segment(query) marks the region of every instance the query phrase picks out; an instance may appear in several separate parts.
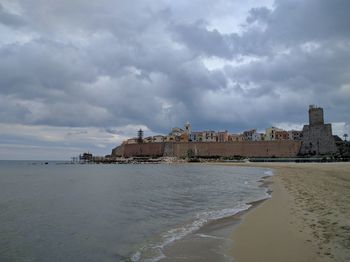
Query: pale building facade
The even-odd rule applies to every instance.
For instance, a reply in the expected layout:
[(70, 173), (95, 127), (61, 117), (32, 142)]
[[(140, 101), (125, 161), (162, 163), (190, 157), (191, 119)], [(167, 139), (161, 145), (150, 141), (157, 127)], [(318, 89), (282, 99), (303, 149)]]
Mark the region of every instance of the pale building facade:
[(287, 131), (282, 130), (280, 131), (276, 131), (275, 134), (275, 140), (287, 140), (289, 139), (289, 135)]
[(293, 140), (298, 141), (302, 140), (302, 131), (295, 130), (292, 130), (288, 131), (289, 140)]
[(269, 141), (272, 140), (276, 140), (276, 131), (283, 131), (282, 129), (274, 127), (269, 127), (271, 128), (267, 128), (266, 131), (265, 136), (265, 140)]
[(229, 135), (227, 130), (220, 132), (217, 133), (218, 142), (228, 142), (228, 139)]
[(260, 141), (264, 140), (264, 134), (256, 132), (252, 134), (252, 141)]
[(164, 142), (165, 138), (164, 140), (164, 136), (160, 135), (155, 135), (157, 136), (153, 136), (153, 142), (155, 143), (159, 143)]
[(218, 138), (217, 140), (217, 135), (215, 131), (204, 131), (202, 135), (202, 141), (205, 142), (217, 142)]
[(237, 142), (244, 141), (244, 137), (243, 134), (230, 134), (228, 137), (229, 142)]

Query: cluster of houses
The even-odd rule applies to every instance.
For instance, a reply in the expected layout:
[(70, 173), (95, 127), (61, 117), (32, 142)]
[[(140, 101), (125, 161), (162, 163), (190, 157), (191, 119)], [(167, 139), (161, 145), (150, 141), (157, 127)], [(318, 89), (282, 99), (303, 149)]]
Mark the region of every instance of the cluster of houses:
[[(159, 135), (142, 138), (142, 143), (150, 143), (173, 142), (227, 142), (250, 141), (260, 141), (283, 140), (302, 140), (302, 131), (293, 130), (287, 131), (279, 128), (273, 127), (267, 128), (265, 133), (260, 133), (255, 129), (247, 130), (242, 133), (238, 134), (229, 133), (227, 130), (218, 132), (210, 130), (211, 131), (192, 131), (191, 124), (187, 121), (184, 126), (184, 128), (175, 127), (167, 136)], [(135, 144), (140, 142), (140, 138), (130, 138), (123, 143), (128, 144)]]

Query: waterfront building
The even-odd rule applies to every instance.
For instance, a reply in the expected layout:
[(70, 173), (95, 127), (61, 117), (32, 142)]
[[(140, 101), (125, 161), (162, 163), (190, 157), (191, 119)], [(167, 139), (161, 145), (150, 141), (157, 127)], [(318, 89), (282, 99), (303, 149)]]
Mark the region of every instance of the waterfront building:
[(159, 143), (164, 142), (165, 138), (164, 140), (164, 136), (160, 135), (155, 135), (157, 136), (153, 136), (153, 142), (155, 143)]
[(190, 134), (189, 141), (196, 142), (202, 142), (203, 138), (203, 133), (201, 132), (191, 132)]
[(227, 130), (220, 132), (217, 133), (218, 142), (228, 142), (228, 139), (229, 135)]
[(243, 134), (230, 134), (228, 137), (228, 141), (231, 142), (237, 142), (244, 141), (244, 137)]
[(175, 127), (171, 129), (173, 130), (168, 134), (171, 136), (179, 137), (180, 135), (184, 133), (184, 130), (178, 127)]
[(266, 129), (265, 140), (269, 141), (272, 140), (276, 140), (276, 136), (275, 135), (276, 131), (283, 131), (282, 129), (274, 127), (271, 127)]
[(143, 143), (152, 143), (153, 141), (153, 137), (147, 137), (143, 139)]
[(288, 140), (289, 138), (289, 133), (286, 131), (282, 130), (280, 131), (276, 131), (275, 134), (275, 140)]
[(259, 141), (264, 140), (264, 134), (256, 132), (252, 134), (252, 141)]
[(189, 135), (190, 134), (184, 133), (178, 138), (180, 138), (180, 142), (189, 142)]
[(217, 135), (215, 131), (203, 131), (202, 140), (204, 142), (217, 142), (218, 140)]
[(302, 138), (302, 131), (293, 130), (289, 130), (291, 131), (288, 131), (289, 140), (291, 140), (300, 141)]
[(176, 142), (176, 137), (173, 135), (169, 135), (164, 138), (164, 142)]
[(252, 135), (256, 133), (256, 129), (250, 129), (252, 130), (248, 130), (243, 132), (243, 136), (245, 141), (253, 141), (252, 137), (254, 136)]

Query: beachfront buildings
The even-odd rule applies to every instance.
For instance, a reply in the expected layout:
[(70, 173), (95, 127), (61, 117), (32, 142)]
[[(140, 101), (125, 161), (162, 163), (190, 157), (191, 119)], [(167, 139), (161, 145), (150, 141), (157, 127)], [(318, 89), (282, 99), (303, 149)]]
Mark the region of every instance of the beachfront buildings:
[(220, 132), (220, 130), (217, 134), (218, 142), (228, 142), (229, 140), (229, 134), (227, 130), (223, 131)]
[(276, 140), (276, 132), (280, 131), (284, 131), (282, 129), (275, 127), (270, 127), (266, 129), (265, 136), (265, 140), (269, 141), (274, 140)]
[(264, 139), (265, 137), (263, 133), (256, 132), (258, 131), (256, 129), (252, 129), (250, 130), (244, 131), (243, 134), (243, 141), (257, 141), (266, 140)]
[(276, 131), (275, 134), (275, 140), (289, 140), (289, 133), (287, 131), (283, 130), (278, 130), (280, 131)]
[[(226, 130), (222, 131), (206, 130), (208, 131), (193, 131), (189, 122), (185, 123), (184, 128), (174, 127), (168, 135), (149, 136), (145, 138), (140, 142), (138, 138), (132, 138), (125, 141), (119, 146), (114, 149), (112, 155), (119, 156), (138, 156), (143, 155), (162, 156), (188, 156), (189, 151), (195, 155), (210, 156), (232, 156), (230, 155), (269, 157), (285, 157), (325, 155), (329, 154), (334, 155), (340, 153), (342, 155), (350, 151), (349, 143), (342, 140), (338, 137), (333, 136), (331, 124), (324, 124), (323, 109), (319, 107), (311, 105), (309, 109), (309, 124), (303, 126), (303, 131), (297, 130), (283, 130), (282, 128), (272, 127), (267, 128), (265, 132), (258, 131), (257, 129), (251, 129), (238, 133), (231, 133)], [(127, 144), (138, 144), (139, 145), (129, 145)]]
[(298, 140), (296, 141), (302, 140), (302, 136), (303, 137), (302, 131), (295, 130), (292, 130), (288, 131), (289, 140)]
[[(217, 142), (221, 143), (230, 142), (255, 141), (262, 141), (285, 140), (301, 140), (303, 136), (302, 131), (294, 130), (287, 131), (280, 128), (275, 127), (271, 127), (267, 128), (265, 133), (259, 132), (255, 129), (250, 129), (237, 134), (235, 133), (229, 133), (227, 130), (223, 131), (206, 130), (204, 131), (192, 131), (192, 127), (188, 120), (183, 128), (177, 127), (172, 128), (171, 132), (167, 135), (159, 135), (147, 137), (143, 139), (143, 143), (151, 143), (174, 142), (184, 143), (191, 142), (204, 142), (208, 143)], [(136, 138), (131, 138), (123, 143), (130, 144), (134, 144), (139, 143)]]

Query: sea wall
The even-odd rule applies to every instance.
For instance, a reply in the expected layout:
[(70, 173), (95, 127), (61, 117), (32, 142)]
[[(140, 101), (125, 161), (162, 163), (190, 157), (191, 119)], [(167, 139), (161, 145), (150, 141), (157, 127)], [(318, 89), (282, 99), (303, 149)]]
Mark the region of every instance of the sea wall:
[(122, 153), (123, 157), (143, 156), (160, 157), (158, 156), (181, 157), (185, 157), (189, 155), (201, 157), (219, 156), (228, 157), (232, 156), (255, 157), (294, 157), (298, 155), (301, 145), (301, 141), (281, 140), (274, 141), (252, 141), (230, 142), (199, 142), (179, 143), (181, 142), (173, 143), (155, 143), (133, 144), (128, 144), (122, 145), (122, 148), (118, 148), (118, 154)]
[(123, 144), (119, 146), (118, 146), (112, 150), (112, 151), (111, 155), (115, 157), (120, 157), (124, 156), (124, 144)]
[(124, 145), (123, 156), (126, 157), (140, 157), (145, 156), (156, 157), (160, 157), (164, 155), (164, 149), (165, 143), (143, 143), (139, 144), (126, 144)]

